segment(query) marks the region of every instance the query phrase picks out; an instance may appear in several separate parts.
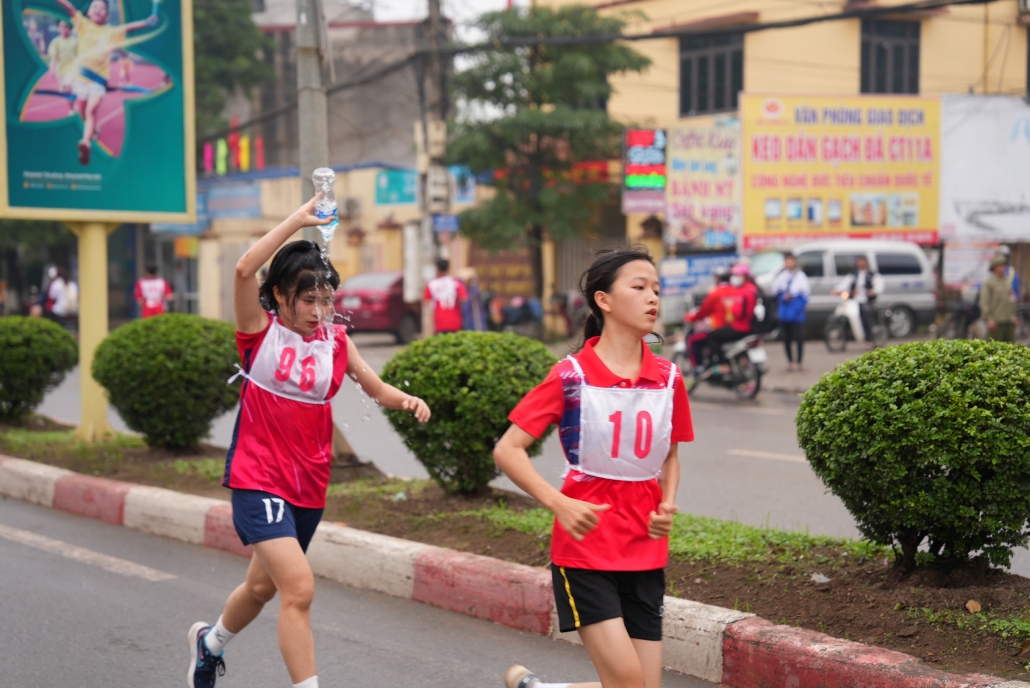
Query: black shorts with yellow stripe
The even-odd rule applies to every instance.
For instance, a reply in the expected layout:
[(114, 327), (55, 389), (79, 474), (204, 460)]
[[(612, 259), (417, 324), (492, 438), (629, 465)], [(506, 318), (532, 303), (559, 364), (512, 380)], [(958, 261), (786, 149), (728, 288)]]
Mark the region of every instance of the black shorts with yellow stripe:
[(665, 569), (622, 572), (561, 567), (552, 563), (551, 568), (560, 632), (570, 632), (589, 625), (615, 618), (622, 618), (630, 638), (659, 642), (662, 638), (662, 618), (664, 614)]

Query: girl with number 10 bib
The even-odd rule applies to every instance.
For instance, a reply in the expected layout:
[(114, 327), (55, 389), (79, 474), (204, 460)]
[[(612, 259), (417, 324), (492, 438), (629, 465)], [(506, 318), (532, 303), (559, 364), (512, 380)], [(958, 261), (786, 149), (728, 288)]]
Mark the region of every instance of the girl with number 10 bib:
[[(188, 632), (191, 661), (187, 677), (188, 688), (214, 688), (216, 677), (226, 673), (222, 650), (232, 637), (250, 623), (278, 591), (281, 601), (278, 631), (281, 653), (295, 688), (318, 688), (309, 612), (314, 592), (314, 577), (305, 554), (324, 510), (330, 472), (333, 427), (331, 403), (347, 372), (382, 407), (412, 411), (421, 423), (428, 420), (431, 412), (423, 401), (382, 382), (361, 357), (342, 325), (332, 324), (334, 291), (339, 284), (339, 274), (324, 262), (317, 244), (309, 241), (284, 242), (303, 227), (321, 224), (311, 200), (263, 237), (237, 261), (234, 282), (234, 310), (243, 379), (239, 413), (227, 458), (223, 485), (232, 489), (233, 523), (243, 543), (254, 547), (246, 579), (230, 596), (215, 626), (199, 621)], [(271, 258), (267, 279), (259, 286), (256, 273)]]
[[(686, 388), (676, 365), (653, 355), (643, 341), (658, 321), (659, 277), (647, 249), (630, 248), (599, 253), (579, 284), (591, 311), (584, 328), (584, 344), (579, 352), (557, 363), (542, 384), (530, 392), (509, 415), (512, 424), (494, 449), (495, 460), (506, 476), (556, 514), (551, 547), (553, 585), (561, 632), (578, 631), (605, 688), (659, 688), (661, 677), (661, 648), (665, 564), (679, 478), (678, 443), (694, 440)], [(533, 467), (525, 450), (552, 424), (556, 424), (567, 460), (567, 472), (560, 492), (545, 481)], [(568, 688), (571, 684), (543, 683), (525, 667), (514, 665), (504, 677), (507, 688)]]

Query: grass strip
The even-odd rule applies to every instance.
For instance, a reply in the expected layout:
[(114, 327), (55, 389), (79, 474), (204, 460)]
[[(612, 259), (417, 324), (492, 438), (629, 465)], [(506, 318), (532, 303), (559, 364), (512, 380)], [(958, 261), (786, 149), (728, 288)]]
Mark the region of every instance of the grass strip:
[[(673, 532), (669, 538), (670, 556), (683, 561), (740, 564), (768, 561), (771, 556), (778, 562), (788, 563), (813, 555), (825, 560), (821, 563), (832, 564), (834, 557), (853, 557), (857, 560), (869, 560), (893, 556), (890, 549), (859, 540), (821, 536), (742, 524), (737, 522), (688, 514), (675, 514)], [(554, 517), (548, 510), (541, 508), (516, 511), (502, 503), (497, 506), (476, 510), (453, 512), (440, 512), (426, 518), (433, 520), (474, 517), (481, 519), (501, 530), (512, 530), (543, 538), (550, 535)]]

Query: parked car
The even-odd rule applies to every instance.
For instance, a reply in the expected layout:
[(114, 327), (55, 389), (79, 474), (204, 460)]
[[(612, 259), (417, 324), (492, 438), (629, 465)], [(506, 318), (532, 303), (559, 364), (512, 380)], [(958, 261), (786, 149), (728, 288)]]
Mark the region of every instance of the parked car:
[(362, 273), (351, 277), (341, 284), (335, 294), (335, 311), (341, 315), (350, 332), (385, 332), (393, 334), (399, 343), (407, 345), (417, 337), (421, 328), (421, 303), (406, 303), (403, 298), (403, 273), (399, 271)]
[[(890, 335), (897, 338), (909, 336), (917, 326), (928, 325), (934, 321), (936, 309), (936, 282), (931, 263), (923, 249), (915, 243), (887, 240), (853, 240), (843, 239), (806, 243), (793, 248), (799, 267), (810, 279), (812, 294), (808, 307), (808, 329), (821, 332), (840, 300), (831, 293), (847, 273), (854, 273), (857, 256), (863, 255), (868, 259), (870, 268), (884, 277), (885, 292), (876, 301), (877, 306), (891, 311), (888, 327)], [(783, 251), (764, 251), (752, 257), (752, 272), (759, 286), (771, 295), (773, 282), (783, 263)]]

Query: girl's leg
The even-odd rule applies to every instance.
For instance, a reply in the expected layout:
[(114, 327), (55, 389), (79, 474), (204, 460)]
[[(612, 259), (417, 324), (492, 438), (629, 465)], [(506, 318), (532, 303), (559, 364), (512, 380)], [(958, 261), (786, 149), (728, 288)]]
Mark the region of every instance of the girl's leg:
[(797, 345), (797, 357), (798, 367), (801, 368), (805, 336), (805, 326), (803, 322), (794, 324), (796, 328), (795, 332)]
[[(579, 628), (580, 636), (601, 680), (600, 686), (604, 688), (658, 688), (661, 675), (661, 655), (660, 642), (639, 641), (630, 639), (622, 618), (615, 618)], [(642, 658), (637, 646), (640, 642), (649, 645), (657, 645), (657, 681), (650, 666), (654, 659), (654, 649), (645, 651), (646, 658)], [(577, 684), (577, 688), (596, 688), (598, 684)], [(648, 661), (648, 667), (643, 664), (642, 659)]]
[(221, 618), (226, 629), (233, 634), (237, 634), (259, 615), (264, 605), (276, 595), (276, 587), (271, 577), (261, 563), (257, 556), (251, 558), (246, 579), (229, 597)]
[(254, 555), (274, 583), (280, 595), (281, 603), (278, 632), (280, 649), (293, 683), (298, 684), (316, 675), (314, 642), (310, 626), (310, 608), (314, 592), (314, 578), (309, 564), (297, 538), (283, 537), (254, 544)]
[(784, 346), (788, 363), (788, 370), (793, 367), (792, 344), (793, 332), (791, 323), (783, 323), (782, 326)]
[(661, 641), (653, 641), (637, 639), (631, 640), (639, 658), (643, 671), (645, 688), (660, 688), (662, 672), (662, 646)]

